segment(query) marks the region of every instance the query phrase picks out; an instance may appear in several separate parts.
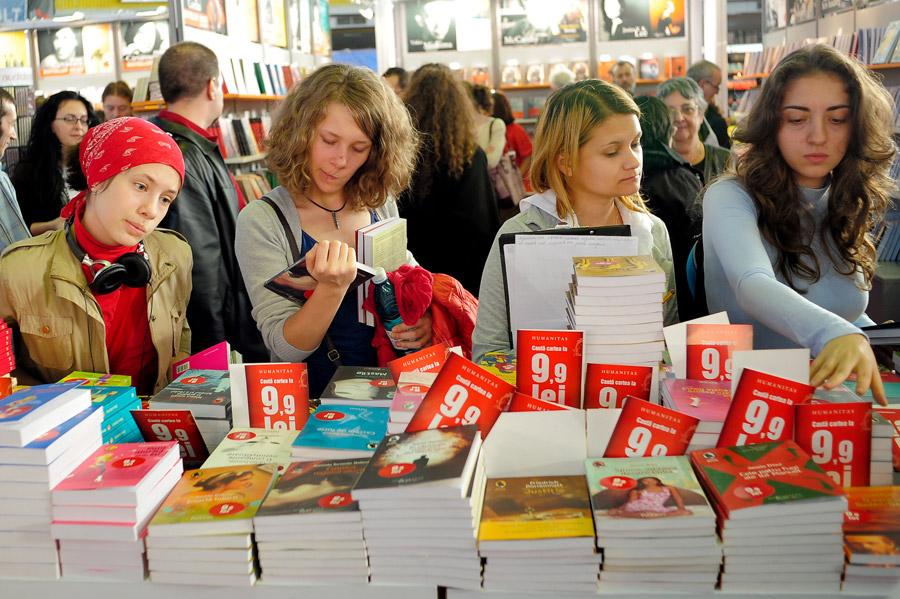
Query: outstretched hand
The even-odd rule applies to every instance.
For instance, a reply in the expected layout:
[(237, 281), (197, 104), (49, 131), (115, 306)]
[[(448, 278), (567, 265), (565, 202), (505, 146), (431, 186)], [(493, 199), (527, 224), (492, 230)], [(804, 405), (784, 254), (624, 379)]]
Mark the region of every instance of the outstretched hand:
[(810, 371), (810, 385), (821, 386), (829, 390), (841, 384), (852, 374), (856, 375), (856, 393), (861, 396), (871, 389), (873, 397), (881, 406), (886, 406), (887, 402), (876, 359), (867, 338), (860, 334), (850, 334), (835, 338), (828, 342), (812, 364)]

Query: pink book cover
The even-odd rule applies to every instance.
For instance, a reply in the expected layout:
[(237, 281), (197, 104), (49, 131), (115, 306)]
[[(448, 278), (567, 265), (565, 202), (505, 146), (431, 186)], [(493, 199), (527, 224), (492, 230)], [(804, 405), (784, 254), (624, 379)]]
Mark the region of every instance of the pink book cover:
[(226, 340), (190, 356), (172, 365), (172, 378), (174, 379), (190, 369), (199, 370), (228, 370), (230, 361), (230, 346)]
[(436, 378), (436, 373), (402, 373), (399, 378), (397, 388), (390, 407), (391, 420), (398, 422), (408, 422), (419, 406)]
[(672, 404), (670, 407), (705, 422), (724, 422), (730, 405), (730, 381), (704, 381), (685, 379), (669, 379), (664, 381)]
[(53, 490), (89, 490), (120, 487), (132, 487), (140, 483), (160, 462), (174, 455), (176, 461), (180, 456), (177, 442), (172, 441), (167, 442), (152, 442), (103, 445), (56, 486)]

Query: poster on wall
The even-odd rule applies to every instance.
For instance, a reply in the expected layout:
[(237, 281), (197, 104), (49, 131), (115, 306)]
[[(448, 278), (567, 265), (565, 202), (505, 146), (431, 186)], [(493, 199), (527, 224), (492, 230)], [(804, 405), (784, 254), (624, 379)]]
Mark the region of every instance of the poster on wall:
[(854, 7), (854, 0), (820, 0), (822, 12), (824, 14), (828, 14), (845, 11)]
[(490, 0), (456, 0), (456, 42), (458, 51), (465, 51), (490, 50), (491, 42)]
[(146, 22), (123, 22), (121, 26), (122, 42), (122, 63), (124, 71), (138, 71), (151, 69), (154, 56), (160, 55), (169, 47), (169, 29), (166, 21), (148, 21)]
[[(23, 68), (29, 66), (26, 35), (24, 31), (7, 32), (0, 33), (0, 68), (5, 69)], [(30, 76), (27, 85), (32, 83)]]
[(601, 17), (603, 25), (600, 31), (600, 41), (654, 38), (685, 37), (685, 0), (601, 0)]
[(100, 24), (98, 25), (87, 25), (82, 28), (83, 51), (85, 70), (86, 74), (112, 73), (115, 69), (115, 63), (112, 30), (110, 24)]
[(789, 25), (794, 25), (810, 21), (815, 19), (815, 0), (788, 0), (787, 8), (788, 10), (788, 17), (787, 21)]
[(0, 0), (0, 23), (12, 23), (25, 21), (27, 14), (27, 4), (26, 0)]
[(287, 47), (287, 39), (285, 15), (285, 8), (283, 0), (259, 0), (258, 8), (260, 40), (265, 44), (281, 47)]
[(226, 19), (226, 13), (224, 4), (224, 0), (181, 0), (184, 21), (185, 25), (221, 34), (227, 34)]
[(456, 32), (455, 3), (450, 0), (433, 0), (429, 1), (418, 0), (406, 4), (406, 26), (407, 52), (457, 51)]
[(312, 23), (312, 34), (313, 54), (320, 56), (330, 56), (332, 50), (329, 6), (327, 0), (313, 0)]
[(57, 30), (38, 30), (39, 69), (41, 77), (48, 77), (84, 74), (85, 70), (81, 28), (64, 27)]
[(784, 28), (787, 20), (787, 13), (786, 0), (765, 0), (765, 29), (768, 31)]
[(502, 0), (500, 9), (501, 21), (501, 38), (503, 46), (540, 45), (587, 41), (588, 4), (586, 0), (564, 0), (556, 2), (549, 2), (542, 0)]

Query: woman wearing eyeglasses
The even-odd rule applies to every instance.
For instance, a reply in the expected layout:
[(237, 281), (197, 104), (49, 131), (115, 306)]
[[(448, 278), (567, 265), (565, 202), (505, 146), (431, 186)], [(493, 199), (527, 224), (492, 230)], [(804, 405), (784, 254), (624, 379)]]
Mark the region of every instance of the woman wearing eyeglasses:
[(702, 173), (707, 184), (724, 171), (731, 153), (723, 148), (706, 144), (698, 137), (707, 107), (702, 90), (694, 80), (686, 77), (680, 77), (665, 81), (658, 87), (657, 95), (669, 109), (675, 129), (671, 148), (693, 167)]
[(38, 235), (48, 231), (61, 229), (64, 221), (60, 216), (60, 210), (76, 192), (69, 190), (65, 184), (67, 150), (77, 146), (89, 128), (98, 124), (99, 120), (90, 103), (83, 97), (74, 91), (63, 91), (51, 96), (38, 109), (34, 118), (28, 142), (21, 159), (16, 165), (11, 175), (23, 217), (32, 235)]

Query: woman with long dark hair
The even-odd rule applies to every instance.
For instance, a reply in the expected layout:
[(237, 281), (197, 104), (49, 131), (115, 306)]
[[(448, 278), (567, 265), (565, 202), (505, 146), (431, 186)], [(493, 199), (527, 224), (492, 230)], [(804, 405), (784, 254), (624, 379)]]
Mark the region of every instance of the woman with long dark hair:
[(76, 192), (70, 194), (65, 182), (67, 169), (68, 151), (78, 146), (88, 129), (100, 123), (90, 103), (75, 91), (62, 91), (51, 96), (37, 109), (28, 142), (22, 157), (13, 170), (11, 177), (22, 214), (33, 236), (47, 231), (62, 229), (64, 221), (60, 216), (60, 210)]
[(893, 185), (888, 175), (895, 149), (891, 134), (893, 127), (893, 100), (880, 82), (860, 63), (825, 45), (814, 45), (791, 53), (773, 70), (752, 110), (734, 137), (742, 145), (730, 176), (710, 186), (703, 199), (703, 236), (706, 295), (710, 311), (727, 310), (732, 323), (753, 323), (756, 348), (808, 347), (816, 357), (811, 367), (810, 384), (833, 388), (855, 373), (858, 394), (870, 390), (879, 402), (886, 403), (875, 357), (860, 327), (873, 324), (865, 313), (876, 264), (875, 249), (869, 230), (883, 218)]
[(426, 270), (452, 275), (473, 295), (478, 295), (481, 272), (500, 224), (498, 210), (488, 170), (488, 160), (484, 151), (478, 146), (473, 125), (474, 111), (469, 94), (446, 65), (428, 64), (419, 68), (413, 75), (404, 97), (407, 107), (422, 138), (418, 159), (410, 187), (399, 198), (400, 215), (408, 220), (408, 248)]

